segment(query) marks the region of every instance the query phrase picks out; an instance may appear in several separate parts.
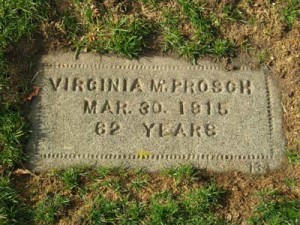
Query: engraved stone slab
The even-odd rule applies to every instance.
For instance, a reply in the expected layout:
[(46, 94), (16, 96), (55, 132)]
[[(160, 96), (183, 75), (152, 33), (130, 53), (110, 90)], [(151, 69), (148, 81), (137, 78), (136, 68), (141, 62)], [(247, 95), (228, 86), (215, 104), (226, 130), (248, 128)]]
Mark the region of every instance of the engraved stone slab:
[(40, 95), (33, 100), (31, 114), (32, 133), (28, 148), (31, 167), (36, 170), (41, 170), (85, 164), (94, 165), (142, 167), (152, 171), (182, 164), (193, 164), (201, 168), (217, 171), (239, 170), (243, 172), (262, 173), (279, 167), (283, 159), (284, 140), (282, 132), (282, 119), (279, 95), (271, 75), (260, 71), (252, 71), (244, 67), (234, 71), (224, 71), (222, 66), (203, 61), (194, 66), (183, 60), (160, 57), (144, 58), (138, 61), (109, 57), (102, 57), (91, 54), (81, 54), (76, 61), (73, 54), (65, 53), (57, 53), (44, 56), (41, 61), (36, 81), (41, 88)]

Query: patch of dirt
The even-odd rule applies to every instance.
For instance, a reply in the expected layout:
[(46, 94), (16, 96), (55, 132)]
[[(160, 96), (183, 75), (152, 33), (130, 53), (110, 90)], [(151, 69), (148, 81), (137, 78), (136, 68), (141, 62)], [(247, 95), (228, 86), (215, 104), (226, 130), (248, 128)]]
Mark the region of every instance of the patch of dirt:
[[(275, 172), (265, 175), (251, 175), (236, 173), (236, 172), (220, 174), (219, 175), (211, 174), (211, 176), (215, 178), (218, 184), (222, 186), (226, 190), (228, 190), (229, 194), (228, 201), (228, 205), (224, 209), (222, 213), (225, 218), (238, 222), (238, 224), (243, 223), (250, 217), (260, 200), (259, 193), (266, 191), (275, 190), (287, 196), (291, 196), (293, 198), (300, 198), (300, 165), (295, 166), (290, 166)], [(297, 180), (297, 184), (294, 188), (289, 187), (285, 182), (287, 178)]]

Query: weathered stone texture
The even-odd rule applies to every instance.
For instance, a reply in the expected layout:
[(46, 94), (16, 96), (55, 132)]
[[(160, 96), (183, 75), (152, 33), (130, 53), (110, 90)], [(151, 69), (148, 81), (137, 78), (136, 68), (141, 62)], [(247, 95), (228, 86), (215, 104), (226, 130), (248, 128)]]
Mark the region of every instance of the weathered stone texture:
[(138, 61), (109, 57), (101, 57), (91, 54), (81, 54), (78, 60), (73, 59), (73, 54), (59, 53), (43, 56), (36, 81), (42, 91), (32, 104), (32, 110), (30, 115), (32, 126), (32, 134), (28, 149), (31, 165), (35, 171), (81, 164), (96, 165), (122, 165), (132, 167), (143, 167), (151, 171), (177, 165), (190, 163), (202, 168), (218, 171), (236, 170), (245, 172), (260, 173), (277, 168), (282, 162), (284, 144), (280, 100), (276, 86), (271, 76), (261, 71), (253, 71), (243, 67), (235, 71), (224, 71), (219, 65), (203, 61), (194, 66), (185, 61), (159, 57), (145, 58)]

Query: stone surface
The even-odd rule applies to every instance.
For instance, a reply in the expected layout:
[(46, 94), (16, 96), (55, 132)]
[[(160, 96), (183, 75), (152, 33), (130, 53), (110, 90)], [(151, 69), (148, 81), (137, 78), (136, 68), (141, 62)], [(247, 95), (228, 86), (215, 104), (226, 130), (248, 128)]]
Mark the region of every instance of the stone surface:
[(225, 71), (220, 65), (202, 61), (194, 66), (183, 60), (159, 57), (145, 58), (138, 61), (109, 57), (102, 57), (91, 54), (82, 54), (75, 61), (73, 53), (58, 53), (43, 56), (35, 82), (41, 87), (41, 92), (33, 101), (30, 116), (32, 128), (32, 135), (27, 149), (30, 156), (30, 166), (37, 171), (52, 168), (57, 168), (82, 164), (94, 165), (142, 167), (152, 171), (182, 164), (194, 164), (200, 168), (217, 171), (237, 170), (242, 172), (261, 173), (277, 168), (281, 165), (283, 157), (284, 141), (282, 130), (282, 119), (280, 99), (272, 76), (262, 71), (252, 71), (244, 67), (234, 71)]

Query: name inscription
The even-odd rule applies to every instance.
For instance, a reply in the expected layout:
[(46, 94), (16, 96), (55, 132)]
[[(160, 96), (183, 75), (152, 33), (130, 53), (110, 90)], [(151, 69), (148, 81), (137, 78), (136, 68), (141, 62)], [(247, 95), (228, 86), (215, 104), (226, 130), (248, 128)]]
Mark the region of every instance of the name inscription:
[(165, 92), (174, 93), (188, 93), (193, 94), (214, 92), (212, 93), (230, 93), (251, 94), (251, 84), (250, 80), (240, 80), (236, 81), (230, 80), (223, 81), (217, 80), (206, 80), (202, 79), (198, 80), (193, 80), (173, 79), (169, 80), (161, 79), (151, 79), (150, 81), (146, 82), (139, 78), (131, 79), (127, 77), (123, 78), (78, 78), (61, 77), (57, 78), (49, 78), (49, 82), (55, 92), (60, 90), (80, 92), (90, 91), (99, 92), (142, 92), (167, 93)]
[[(251, 81), (247, 79), (241, 80), (228, 80), (224, 81), (203, 79), (199, 80), (157, 79), (144, 80), (139, 78), (134, 79), (124, 78), (78, 78), (60, 77), (56, 78), (50, 77), (48, 80), (48, 84), (54, 92), (63, 92), (67, 91), (72, 92), (114, 92), (122, 94), (126, 92), (135, 93), (160, 93), (203, 94), (211, 92), (217, 94), (234, 94), (251, 95)], [(177, 112), (174, 113), (179, 116), (189, 114), (200, 117), (201, 115), (210, 116), (218, 115), (223, 116), (227, 115), (230, 111), (228, 107), (229, 103), (216, 102), (210, 101), (181, 101), (173, 102), (143, 101), (134, 106), (129, 101), (102, 99), (104, 100), (88, 99), (83, 99), (83, 114), (90, 114), (128, 115), (132, 114), (139, 116), (148, 115), (168, 114), (168, 104), (177, 104)], [(194, 123), (186, 124), (179, 122), (177, 124), (149, 123), (140, 123), (144, 128), (144, 135), (149, 138), (154, 136), (161, 137), (169, 136), (176, 137), (194, 137), (199, 138), (203, 135), (210, 137), (216, 135), (216, 125), (211, 123), (195, 124)], [(95, 131), (98, 136), (116, 135), (124, 130), (121, 123), (117, 121), (113, 121), (110, 125), (103, 122), (97, 122)]]

